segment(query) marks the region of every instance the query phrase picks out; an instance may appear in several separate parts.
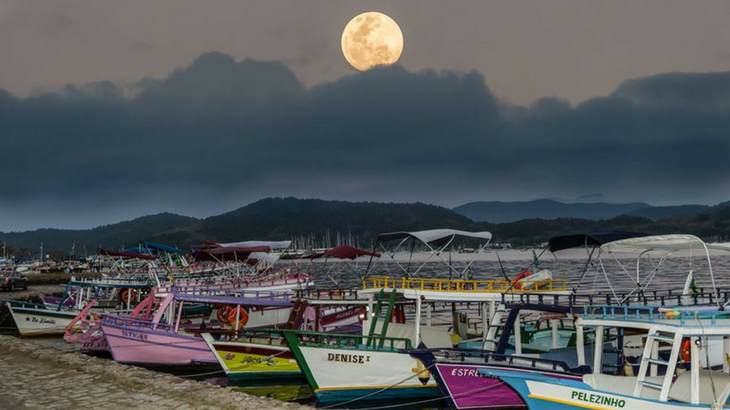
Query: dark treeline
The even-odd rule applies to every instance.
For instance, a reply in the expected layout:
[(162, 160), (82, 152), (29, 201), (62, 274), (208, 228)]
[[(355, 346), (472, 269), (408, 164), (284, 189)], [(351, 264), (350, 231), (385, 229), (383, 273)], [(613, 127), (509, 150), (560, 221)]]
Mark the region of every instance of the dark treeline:
[(334, 201), (288, 198), (267, 198), (227, 213), (203, 219), (198, 219), (167, 213), (142, 217), (134, 220), (85, 230), (44, 229), (17, 233), (0, 233), (0, 239), (11, 249), (37, 255), (42, 242), (46, 252), (70, 253), (73, 245), (77, 255), (83, 255), (83, 249), (92, 254), (99, 246), (113, 249), (136, 245), (142, 239), (184, 247), (206, 240), (225, 242), (247, 240), (285, 240), (299, 237), (330, 238), (338, 236), (356, 237), (361, 247), (370, 247), (378, 233), (443, 228), (470, 230), (484, 230), (492, 232), (495, 242), (510, 242), (513, 247), (528, 246), (541, 243), (556, 235), (575, 233), (614, 230), (638, 231), (661, 234), (670, 233), (689, 233), (711, 240), (722, 240), (730, 235), (730, 203), (723, 203), (698, 213), (692, 213), (655, 221), (641, 217), (626, 215), (604, 220), (593, 220), (566, 218), (553, 220), (529, 219), (507, 223), (475, 222), (447, 208), (419, 203), (409, 204)]

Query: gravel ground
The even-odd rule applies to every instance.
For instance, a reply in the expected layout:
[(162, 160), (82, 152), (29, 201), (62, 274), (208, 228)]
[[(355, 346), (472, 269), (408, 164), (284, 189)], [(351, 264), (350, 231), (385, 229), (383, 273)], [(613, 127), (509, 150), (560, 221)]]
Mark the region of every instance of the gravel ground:
[(0, 409), (81, 409), (85, 408), (104, 409), (231, 409), (243, 410), (250, 409), (294, 410), (312, 408), (302, 405), (253, 396), (205, 383), (186, 380), (177, 377), (132, 366), (123, 365), (110, 361), (35, 343), (31, 340), (17, 338), (10, 336), (0, 336), (0, 390), (2, 394)]

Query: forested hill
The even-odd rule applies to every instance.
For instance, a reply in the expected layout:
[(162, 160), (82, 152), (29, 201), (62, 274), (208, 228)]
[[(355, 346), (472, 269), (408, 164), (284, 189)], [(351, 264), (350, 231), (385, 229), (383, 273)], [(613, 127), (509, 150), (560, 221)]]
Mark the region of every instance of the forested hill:
[(696, 213), (686, 214), (656, 221), (636, 216), (619, 216), (611, 219), (595, 220), (568, 218), (550, 220), (532, 219), (498, 224), (474, 221), (447, 208), (419, 203), (410, 204), (336, 201), (288, 198), (267, 198), (224, 214), (201, 219), (167, 213), (152, 215), (88, 230), (69, 230), (47, 229), (17, 233), (0, 233), (0, 240), (6, 242), (9, 248), (25, 248), (29, 253), (36, 254), (42, 241), (46, 250), (69, 251), (74, 244), (78, 255), (84, 247), (91, 253), (100, 245), (109, 249), (135, 245), (141, 240), (155, 241), (183, 247), (205, 240), (224, 242), (255, 239), (262, 240), (283, 240), (301, 236), (321, 238), (328, 234), (334, 243), (336, 235), (359, 237), (361, 246), (367, 246), (379, 233), (395, 231), (446, 228), (469, 230), (487, 230), (493, 233), (495, 242), (510, 242), (515, 246), (530, 245), (543, 242), (555, 235), (574, 233), (614, 230), (642, 231), (652, 233), (691, 233), (707, 238), (730, 236), (730, 203), (724, 203)]
[(313, 199), (279, 198), (266, 198), (227, 213), (203, 219), (197, 219), (167, 213), (147, 216), (133, 220), (86, 230), (72, 230), (44, 229), (19, 233), (0, 233), (0, 240), (6, 241), (9, 246), (37, 250), (42, 241), (46, 250), (69, 251), (74, 243), (78, 253), (84, 246), (89, 250), (95, 250), (100, 245), (107, 248), (116, 248), (135, 245), (141, 240), (157, 241), (184, 247), (205, 240), (225, 242), (247, 240), (284, 240), (303, 235), (319, 238), (329, 234), (333, 241), (338, 233), (361, 238), (363, 245), (376, 237), (378, 233), (402, 230), (419, 230), (440, 228), (469, 229), (473, 228), (473, 221), (446, 208), (419, 203), (410, 204), (332, 201)]

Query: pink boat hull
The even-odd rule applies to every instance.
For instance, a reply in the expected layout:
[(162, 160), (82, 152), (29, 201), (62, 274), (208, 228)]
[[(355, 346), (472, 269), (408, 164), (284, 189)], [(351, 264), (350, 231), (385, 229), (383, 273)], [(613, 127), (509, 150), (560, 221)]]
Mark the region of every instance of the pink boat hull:
[(217, 363), (217, 360), (202, 338), (178, 334), (162, 330), (147, 329), (103, 322), (102, 327), (108, 346), (114, 360), (120, 363), (135, 364), (176, 365), (188, 365), (194, 362), (205, 363)]

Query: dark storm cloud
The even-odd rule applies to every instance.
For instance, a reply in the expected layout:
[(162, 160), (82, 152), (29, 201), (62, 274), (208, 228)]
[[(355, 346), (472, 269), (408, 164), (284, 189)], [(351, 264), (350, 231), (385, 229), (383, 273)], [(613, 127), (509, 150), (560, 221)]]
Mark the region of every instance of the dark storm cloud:
[(725, 157), (730, 150), (730, 74), (668, 74), (626, 81), (612, 94), (573, 105), (559, 98), (543, 98), (524, 108), (497, 101), (481, 74), (427, 71), (411, 73), (398, 66), (371, 70), (306, 89), (286, 66), (278, 62), (236, 61), (226, 54), (208, 53), (162, 80), (146, 79), (136, 85), (140, 92), (131, 98), (127, 91), (109, 82), (94, 83), (21, 99), (0, 91), (0, 130), (5, 160), (0, 164), (5, 190), (0, 199), (0, 230), (45, 226), (85, 226), (166, 210), (199, 216), (228, 210), (267, 195), (289, 195), (361, 200), (418, 200), (454, 206), (475, 199), (504, 199), (600, 192), (615, 198), (643, 200), (666, 198), (696, 202), (700, 191), (708, 201), (721, 201), (730, 179), (730, 164)]

